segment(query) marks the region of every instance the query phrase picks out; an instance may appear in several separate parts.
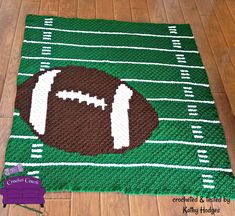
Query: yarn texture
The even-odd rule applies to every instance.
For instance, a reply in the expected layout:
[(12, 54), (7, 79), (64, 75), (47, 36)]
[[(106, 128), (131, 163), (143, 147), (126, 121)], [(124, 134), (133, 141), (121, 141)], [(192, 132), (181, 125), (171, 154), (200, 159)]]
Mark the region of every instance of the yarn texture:
[[(225, 197), (235, 199), (235, 182), (230, 165), (224, 133), (208, 83), (208, 78), (195, 42), (190, 26), (186, 24), (163, 24), (135, 23), (116, 21), (93, 19), (64, 18), (48, 16), (27, 15), (21, 61), (17, 82), (18, 86), (22, 85), (35, 74), (54, 68), (72, 66), (79, 66), (94, 70), (102, 71), (128, 84), (133, 91), (140, 93), (156, 112), (158, 117), (158, 125), (144, 143), (134, 148), (118, 154), (110, 153), (104, 153), (88, 155), (73, 151), (68, 151), (47, 144), (43, 142), (21, 116), (19, 109), (15, 109), (12, 129), (5, 157), (5, 169), (21, 163), (25, 171), (19, 174), (34, 176), (40, 179), (47, 192), (58, 191), (115, 192), (120, 192), (128, 194), (173, 195), (190, 195), (206, 197)], [(84, 100), (83, 104), (92, 103), (88, 108), (104, 111), (108, 106), (104, 98), (94, 98), (92, 94), (86, 95), (78, 90), (73, 92), (69, 89), (62, 89), (57, 95), (60, 100), (73, 101), (68, 98), (75, 97)], [(17, 100), (17, 107), (24, 104), (27, 99)], [(42, 134), (47, 130), (41, 128), (37, 130)], [(3, 175), (1, 179), (1, 184), (7, 177)], [(55, 81), (61, 75), (55, 74)], [(62, 132), (58, 135), (64, 140)], [(130, 91), (126, 101), (131, 97)], [(127, 104), (126, 109), (132, 110)]]

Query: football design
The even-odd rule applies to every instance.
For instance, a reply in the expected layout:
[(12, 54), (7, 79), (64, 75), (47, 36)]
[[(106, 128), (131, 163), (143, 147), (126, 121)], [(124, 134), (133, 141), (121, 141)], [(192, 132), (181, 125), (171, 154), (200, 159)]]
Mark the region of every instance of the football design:
[(150, 136), (152, 132), (158, 125), (158, 117), (156, 112), (141, 94), (124, 82), (102, 71), (75, 66), (69, 66), (65, 67), (60, 67), (37, 73), (22, 84), (17, 88), (16, 106), (20, 111), (21, 117), (26, 121), (37, 136), (45, 143), (49, 145), (68, 152), (78, 152), (84, 155), (92, 155), (112, 153), (122, 153), (127, 150), (132, 149), (140, 145)]

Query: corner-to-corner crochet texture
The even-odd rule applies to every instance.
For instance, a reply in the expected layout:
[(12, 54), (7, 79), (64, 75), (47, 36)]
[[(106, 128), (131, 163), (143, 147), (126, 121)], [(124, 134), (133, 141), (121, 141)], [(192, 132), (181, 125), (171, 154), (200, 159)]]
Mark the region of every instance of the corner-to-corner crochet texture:
[[(224, 134), (210, 90), (206, 73), (199, 54), (189, 25), (181, 24), (174, 25), (166, 24), (135, 23), (101, 20), (86, 20), (82, 19), (27, 15), (21, 63), (17, 81), (18, 90), (12, 130), (6, 153), (5, 168), (21, 163), (25, 169), (23, 174), (37, 177), (42, 180), (43, 186), (48, 191), (116, 191), (128, 194), (178, 195), (193, 195), (207, 197), (226, 197), (235, 199), (235, 182), (229, 161)], [(2, 176), (2, 181), (7, 177)]]

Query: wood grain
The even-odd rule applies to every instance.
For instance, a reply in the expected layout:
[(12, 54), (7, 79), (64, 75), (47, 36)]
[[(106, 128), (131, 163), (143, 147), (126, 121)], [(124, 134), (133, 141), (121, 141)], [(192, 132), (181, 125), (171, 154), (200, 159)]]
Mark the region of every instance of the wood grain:
[(146, 196), (148, 195), (142, 196), (136, 196), (133, 195), (129, 196), (130, 214), (130, 216), (147, 216), (145, 215), (152, 216), (156, 216), (160, 215), (158, 211), (157, 201), (155, 196)]
[(130, 2), (125, 0), (113, 0), (114, 10), (114, 17), (116, 20), (127, 21), (131, 21), (132, 19), (130, 4)]
[(235, 175), (235, 132), (234, 134), (235, 128), (235, 118), (232, 113), (231, 110), (227, 97), (225, 93), (214, 93), (213, 95), (215, 100), (219, 116), (224, 129), (226, 140), (228, 148), (228, 153), (230, 157), (230, 160), (232, 167), (234, 175)]
[(96, 18), (107, 19), (113, 20), (114, 18), (114, 12), (113, 5), (113, 1), (107, 0), (96, 0)]
[(60, 0), (41, 0), (40, 9), (42, 11), (58, 11), (59, 9), (59, 4)]
[[(14, 205), (11, 204), (9, 208), (9, 216), (35, 216), (36, 214), (35, 212), (24, 208), (20, 206)], [(27, 205), (27, 207), (34, 208), (32, 209), (40, 210), (40, 205), (30, 204), (31, 205)]]
[(99, 193), (84, 193), (80, 192), (82, 193), (72, 193), (71, 208), (71, 216), (85, 216), (83, 215), (90, 216), (101, 216), (100, 213), (100, 197)]
[[(217, 64), (224, 88), (228, 97), (230, 101), (235, 101), (235, 70), (233, 65), (231, 61), (231, 57), (229, 54), (229, 49), (225, 40), (222, 32), (216, 17), (213, 12), (210, 16), (202, 16), (202, 22), (204, 26), (209, 42)], [(231, 107), (234, 114), (235, 112), (235, 103), (231, 103)]]
[(170, 216), (172, 215), (186, 216), (188, 215), (183, 213), (183, 208), (186, 206), (184, 201), (182, 202), (177, 202), (172, 199), (182, 198), (183, 197), (173, 196), (157, 196), (157, 200), (159, 212), (160, 216)]
[(13, 40), (15, 34), (16, 26), (20, 9), (21, 2), (20, 0), (14, 1), (12, 1), (4, 0), (0, 9), (0, 33), (1, 31), (0, 38), (0, 51), (1, 49), (0, 56), (0, 63), (1, 67), (0, 74), (0, 97), (1, 99), (4, 84), (7, 71), (7, 69), (12, 48)]
[(131, 9), (132, 17), (132, 21), (137, 22), (150, 22), (149, 13), (148, 9), (147, 0), (130, 0)]
[(150, 21), (154, 23), (167, 23), (167, 20), (165, 8), (163, 2), (163, 0), (147, 0), (148, 8), (149, 13)]
[(45, 194), (44, 198), (47, 199), (71, 199), (71, 192), (49, 192)]
[[(216, 103), (221, 121), (223, 125), (228, 146), (229, 154), (234, 172), (235, 164), (235, 119), (230, 104), (234, 107), (235, 101), (234, 84), (233, 80), (235, 79), (234, 71), (235, 51), (234, 31), (235, 15), (235, 0), (129, 0), (40, 0), (22, 0), (22, 6), (20, 0), (8, 1), (10, 0), (0, 0), (0, 46), (1, 50), (0, 57), (0, 95), (3, 94), (0, 103), (0, 175), (4, 166), (4, 154), (11, 127), (16, 85), (16, 77), (19, 66), (20, 54), (23, 37), (25, 14), (56, 15), (67, 17), (98, 18), (124, 20), (122, 21), (155, 22), (164, 23), (168, 22), (175, 23), (190, 23), (192, 27), (194, 35), (208, 73), (210, 83)], [(112, 215), (124, 216), (157, 215), (164, 216), (187, 215), (182, 213), (182, 209), (186, 206), (184, 202), (178, 203), (173, 203), (171, 196), (128, 196), (117, 193), (76, 193), (63, 192), (59, 193), (47, 193), (45, 196), (46, 200), (46, 204), (43, 210), (47, 215), (52, 216), (68, 215), (75, 216), (114, 216)], [(31, 215), (36, 214), (14, 205), (5, 209), (0, 208), (0, 216)], [(207, 205), (219, 208), (221, 212), (215, 216), (230, 216), (235, 210), (235, 200), (230, 204), (214, 202)], [(200, 207), (201, 203), (195, 203), (194, 207)], [(228, 93), (229, 101), (227, 97), (225, 93)], [(38, 205), (32, 205), (38, 208)]]
[(86, 19), (92, 18), (96, 18), (96, 0), (78, 0), (78, 7), (77, 16), (81, 18), (88, 18)]
[(77, 0), (60, 0), (59, 9), (59, 16), (66, 17), (76, 17), (77, 15)]
[(232, 14), (233, 20), (235, 23), (235, 11), (234, 13), (235, 9), (235, 1), (233, 0), (226, 0), (227, 5), (229, 9), (231, 16)]
[[(230, 78), (230, 85), (229, 89), (231, 91), (226, 93), (230, 102), (233, 114), (234, 116), (235, 114), (235, 103), (234, 99), (235, 89), (235, 36), (234, 38), (235, 32), (235, 23), (233, 18), (230, 13), (226, 3), (222, 0), (211, 0), (211, 2), (214, 2), (213, 9), (222, 30), (222, 32), (226, 41), (228, 45), (228, 54), (232, 62), (233, 66), (233, 74)], [(224, 85), (226, 86), (226, 82)]]
[(168, 23), (176, 23), (174, 24), (181, 23), (185, 23), (184, 17), (178, 0), (165, 0), (163, 1), (164, 3), (167, 16)]
[[(45, 206), (44, 208), (40, 208), (40, 212), (41, 211), (45, 213), (45, 215), (52, 216), (69, 216), (70, 214), (70, 209), (71, 211), (70, 204), (71, 206), (71, 201), (67, 199), (56, 199), (50, 200), (52, 199), (47, 199), (45, 202)], [(24, 214), (20, 215), (22, 216)]]
[(129, 196), (118, 193), (101, 193), (101, 216), (130, 216), (129, 205), (128, 197)]
[(213, 14), (213, 6), (210, 1), (198, 0), (195, 1), (197, 6), (199, 15), (202, 16), (208, 16), (212, 14)]
[[(5, 159), (4, 159), (6, 147), (7, 145), (8, 139), (10, 135), (11, 127), (12, 123), (12, 119), (1, 119), (0, 117), (0, 176), (2, 176), (3, 171), (4, 167)], [(9, 212), (9, 206), (8, 204), (6, 208), (2, 208), (2, 196), (0, 196), (0, 216), (8, 216)]]
[(16, 83), (17, 75), (19, 67), (21, 54), (21, 48), (23, 39), (25, 20), (26, 15), (29, 14), (38, 14), (39, 6), (39, 2), (32, 1), (24, 1), (21, 6), (19, 18), (17, 24), (14, 40), (12, 38), (13, 42), (13, 45), (11, 55), (9, 59), (9, 65), (7, 69), (7, 73), (6, 78), (4, 85), (4, 91), (2, 95), (2, 98), (0, 102), (0, 117), (12, 117), (14, 108), (14, 103), (16, 92)]
[[(9, 216), (9, 207), (11, 206), (7, 205), (6, 208), (2, 208), (4, 207), (0, 206), (0, 216)], [(0, 196), (0, 205), (2, 205), (2, 196)]]
[[(211, 202), (206, 200), (206, 199), (198, 197), (198, 201), (196, 202), (187, 202), (185, 203), (186, 207), (186, 211), (189, 210), (189, 211), (188, 215), (192, 215), (192, 214), (199, 216), (209, 216), (213, 215), (211, 213), (206, 211), (206, 209), (208, 209), (212, 208), (212, 204)], [(195, 214), (195, 213), (197, 210), (198, 212)], [(189, 198), (187, 195), (186, 198)], [(196, 198), (195, 196), (194, 198)], [(191, 210), (192, 208), (192, 212)]]
[(226, 200), (222, 199), (221, 202), (212, 202), (212, 205), (214, 209), (219, 209), (219, 213), (214, 214), (217, 216), (228, 216), (232, 215), (235, 211), (235, 200), (231, 200), (226, 202)]
[(224, 88), (221, 79), (217, 66), (207, 39), (198, 11), (194, 0), (179, 0), (184, 15), (185, 21), (185, 22), (190, 24), (192, 28), (193, 33), (195, 37), (199, 51), (202, 57), (202, 60), (205, 66), (209, 79), (210, 86), (212, 92), (224, 92)]
[(52, 16), (57, 16), (58, 14), (58, 10), (54, 11), (40, 10), (39, 13), (39, 15), (43, 15)]
[[(5, 152), (8, 141), (10, 135), (12, 124), (12, 119), (4, 118), (0, 118), (0, 159), (4, 159), (5, 157)], [(4, 162), (4, 160), (1, 160), (1, 166)]]

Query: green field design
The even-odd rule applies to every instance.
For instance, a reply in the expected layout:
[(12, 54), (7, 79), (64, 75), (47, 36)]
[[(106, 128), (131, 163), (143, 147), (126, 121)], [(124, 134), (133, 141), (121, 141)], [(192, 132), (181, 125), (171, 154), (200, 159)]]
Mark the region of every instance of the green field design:
[[(27, 15), (21, 62), (17, 83), (19, 85), (41, 70), (62, 66), (74, 65), (101, 70), (126, 82), (144, 96), (156, 111), (159, 117), (159, 126), (144, 144), (139, 147), (121, 154), (105, 154), (94, 156), (83, 156), (78, 153), (70, 153), (49, 146), (38, 139), (27, 124), (21, 119), (19, 110), (15, 110), (12, 131), (7, 148), (5, 160), (5, 168), (21, 163), (24, 167), (24, 172), (19, 174), (35, 176), (41, 180), (46, 191), (74, 191), (121, 192), (127, 194), (174, 195), (192, 195), (206, 197), (226, 197), (235, 199), (235, 180), (233, 176), (228, 156), (226, 143), (223, 130), (208, 83), (208, 78), (198, 51), (190, 26), (185, 24), (179, 25), (140, 23), (132, 23), (116, 21), (94, 20)], [(44, 46), (49, 47), (50, 51), (43, 52)], [(6, 178), (2, 176), (2, 181)]]

